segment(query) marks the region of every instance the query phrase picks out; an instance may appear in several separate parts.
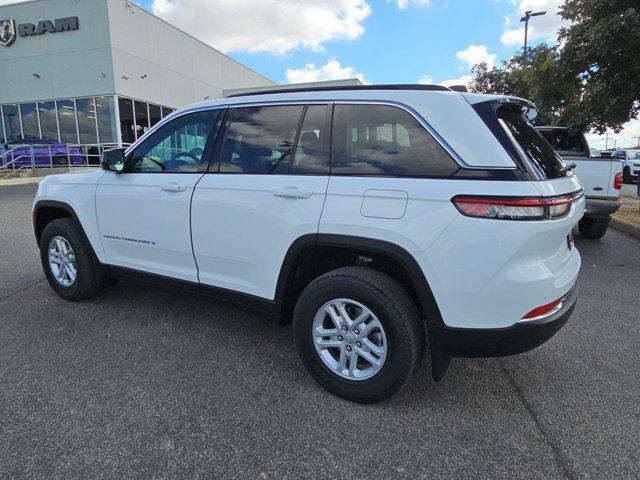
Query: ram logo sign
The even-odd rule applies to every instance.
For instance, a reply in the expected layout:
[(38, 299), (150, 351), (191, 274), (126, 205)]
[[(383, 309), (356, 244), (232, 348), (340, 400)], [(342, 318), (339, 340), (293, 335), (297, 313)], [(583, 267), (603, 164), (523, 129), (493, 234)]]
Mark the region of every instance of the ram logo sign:
[(16, 33), (15, 22), (12, 18), (8, 20), (0, 20), (0, 42), (3, 46), (8, 47), (15, 41), (16, 37)]
[(15, 20), (0, 20), (0, 44), (9, 47), (15, 41), (16, 36), (25, 37), (36, 36), (48, 33), (57, 33), (75, 30), (79, 30), (79, 20), (76, 16), (72, 17), (58, 18), (54, 20), (42, 20), (36, 23), (23, 23), (16, 25)]

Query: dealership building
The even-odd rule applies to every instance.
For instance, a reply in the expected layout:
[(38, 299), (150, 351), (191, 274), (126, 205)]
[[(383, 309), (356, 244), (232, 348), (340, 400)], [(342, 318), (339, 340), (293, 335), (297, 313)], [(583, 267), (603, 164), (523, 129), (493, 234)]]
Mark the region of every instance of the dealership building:
[(274, 82), (160, 19), (127, 0), (33, 0), (0, 7), (0, 145), (15, 139), (40, 138), (71, 144), (107, 146), (129, 144), (176, 108), (211, 98), (222, 97), (226, 90), (252, 89), (274, 86)]

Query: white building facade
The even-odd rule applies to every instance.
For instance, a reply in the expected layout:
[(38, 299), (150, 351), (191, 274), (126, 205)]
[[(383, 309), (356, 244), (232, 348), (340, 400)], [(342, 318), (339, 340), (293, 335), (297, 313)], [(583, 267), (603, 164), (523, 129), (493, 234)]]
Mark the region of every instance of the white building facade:
[(126, 0), (34, 0), (0, 7), (0, 145), (19, 139), (40, 139), (69, 144), (105, 146), (129, 144), (175, 108), (211, 98), (222, 97), (225, 90), (271, 87), (277, 84)]

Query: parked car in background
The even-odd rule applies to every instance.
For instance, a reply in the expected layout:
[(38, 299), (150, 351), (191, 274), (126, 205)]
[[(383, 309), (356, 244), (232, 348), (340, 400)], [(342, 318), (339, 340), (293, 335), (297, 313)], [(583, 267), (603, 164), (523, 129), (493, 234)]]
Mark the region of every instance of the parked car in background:
[(585, 214), (578, 224), (580, 234), (584, 237), (594, 239), (602, 238), (607, 231), (611, 217), (621, 206), (619, 198), (622, 181), (622, 164), (618, 158), (599, 156), (595, 157), (591, 155), (591, 151), (583, 133), (573, 133), (565, 127), (540, 126), (535, 128), (553, 147), (560, 157), (568, 164), (575, 164), (574, 172), (583, 186), (586, 199), (586, 207)]
[(623, 183), (630, 184), (636, 183), (640, 174), (640, 150), (617, 150), (612, 153), (612, 156), (621, 160), (622, 161)]
[(11, 168), (30, 167), (32, 164), (31, 152), (33, 151), (33, 163), (35, 167), (44, 167), (72, 165), (84, 165), (87, 161), (80, 146), (69, 146), (53, 140), (29, 137), (26, 138), (14, 139), (0, 146), (0, 168), (7, 165)]

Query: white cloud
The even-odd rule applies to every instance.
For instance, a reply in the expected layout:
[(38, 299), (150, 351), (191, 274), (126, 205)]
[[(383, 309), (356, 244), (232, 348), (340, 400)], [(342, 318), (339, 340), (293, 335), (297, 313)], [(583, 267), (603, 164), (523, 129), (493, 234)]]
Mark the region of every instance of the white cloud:
[[(474, 77), (471, 75), (463, 75), (457, 78), (449, 79), (437, 83), (439, 85), (447, 87), (460, 85), (469, 86)], [(434, 79), (432, 75), (425, 74), (416, 82), (419, 84), (427, 84), (431, 85), (436, 83)]]
[(458, 85), (463, 85), (469, 87), (470, 84), (474, 77), (471, 75), (462, 75), (461, 77), (453, 79), (448, 79), (440, 82), (437, 84), (447, 87)]
[[(531, 10), (535, 12), (546, 11), (546, 15), (542, 16), (532, 17), (529, 22), (529, 28), (528, 35), (530, 40), (548, 40), (555, 41), (557, 38), (557, 33), (560, 27), (568, 24), (558, 14), (559, 9), (565, 0), (521, 0), (518, 4), (513, 13), (506, 22), (506, 27), (501, 37), (502, 43), (507, 46), (522, 46), (524, 42), (524, 24), (519, 21), (527, 10)], [(514, 27), (517, 25), (517, 28), (509, 28), (510, 24)]]
[(496, 54), (490, 54), (487, 47), (483, 45), (475, 45), (471, 44), (464, 50), (456, 52), (456, 57), (460, 60), (464, 62), (469, 69), (473, 68), (476, 65), (485, 62), (490, 69), (495, 65), (496, 58)]
[(334, 0), (323, 2), (315, 0), (236, 0), (231, 2), (226, 0), (153, 0), (152, 10), (157, 15), (223, 52), (239, 51), (252, 52), (269, 52), (280, 56), (296, 48), (309, 48), (316, 51), (322, 50), (324, 43), (337, 40), (353, 40), (359, 38), (364, 32), (363, 21), (371, 14), (371, 9), (366, 0)]
[[(485, 62), (489, 68), (495, 67), (497, 55), (491, 54), (486, 46), (482, 45), (475, 45), (471, 44), (466, 49), (456, 52), (456, 58), (464, 64), (465, 70), (470, 71), (476, 65)], [(467, 86), (468, 88), (474, 77), (472, 74), (466, 73), (457, 78), (451, 78), (437, 82), (437, 84), (447, 87), (461, 85)], [(436, 83), (433, 75), (425, 74), (418, 80), (418, 84), (432, 84)]]
[(325, 64), (319, 67), (312, 63), (307, 63), (303, 68), (297, 69), (287, 69), (285, 75), (288, 83), (300, 83), (357, 78), (364, 84), (368, 83), (365, 79), (363, 74), (356, 71), (354, 67), (346, 66), (343, 67), (339, 61), (334, 58), (328, 60)]
[(15, 3), (19, 3), (24, 2), (29, 0), (0, 0), (0, 6)]
[(431, 4), (431, 0), (396, 0), (397, 7), (401, 10), (406, 9), (410, 6), (417, 6), (419, 7), (424, 6), (428, 6)]
[[(637, 137), (640, 136), (640, 120), (636, 119), (626, 123), (623, 130), (617, 134), (610, 131), (608, 145), (611, 149), (614, 145), (620, 148), (626, 148), (638, 146), (638, 141)], [(593, 133), (588, 133), (586, 137), (591, 147), (597, 149), (604, 150), (606, 144), (605, 135), (601, 135)]]

